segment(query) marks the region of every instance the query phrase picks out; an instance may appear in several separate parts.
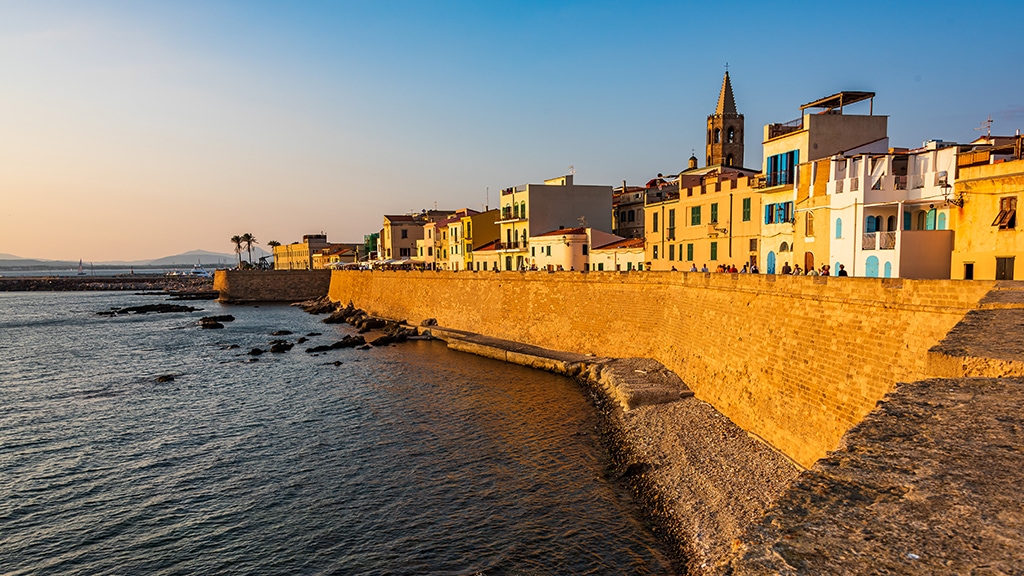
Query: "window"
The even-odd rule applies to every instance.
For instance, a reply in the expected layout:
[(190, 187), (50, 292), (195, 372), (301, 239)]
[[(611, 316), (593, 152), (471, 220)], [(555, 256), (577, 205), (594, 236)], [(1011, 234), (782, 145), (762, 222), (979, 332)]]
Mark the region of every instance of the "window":
[(1017, 199), (1014, 195), (1013, 197), (1005, 197), (1000, 199), (1000, 211), (992, 225), (997, 226), (1002, 230), (1015, 228), (1015, 216)]
[(551, 256), (551, 247), (550, 245), (546, 247), (546, 256)]
[(699, 226), (701, 223), (701, 206), (692, 206), (691, 209), (691, 226)]
[(735, 130), (733, 127), (729, 127), (727, 131), (727, 142), (730, 143), (734, 143), (735, 139)]
[(713, 142), (717, 144), (718, 143), (720, 143), (721, 137), (721, 130), (715, 127), (714, 132)]
[(628, 216), (627, 221), (630, 222), (634, 222), (635, 220), (635, 211), (631, 209), (628, 213)]
[(838, 217), (835, 222), (835, 239), (842, 239), (842, 220)]
[(400, 256), (403, 257), (408, 258), (410, 255), (410, 249), (408, 248), (401, 248), (400, 251)]
[(465, 235), (466, 237), (470, 237), (472, 236), (471, 227), (471, 222), (466, 222), (465, 227), (465, 231), (466, 229)]
[(715, 261), (717, 260), (718, 252), (718, 242), (711, 242), (710, 249), (710, 260)]
[(531, 249), (531, 257), (535, 257), (536, 255), (536, 246), (532, 246)]
[(742, 202), (742, 221), (747, 222), (751, 221), (751, 198), (744, 198)]
[(658, 225), (659, 219), (658, 217), (659, 215), (656, 211), (652, 216), (652, 232), (658, 232), (659, 227)]
[(652, 259), (657, 261), (658, 257), (658, 248), (660, 248), (656, 245), (653, 246), (653, 250)]
[(734, 164), (734, 158), (732, 154), (728, 154), (726, 158), (726, 163), (725, 161), (726, 166), (733, 166)]
[(790, 251), (790, 248), (787, 242), (783, 241), (780, 246), (779, 251), (781, 253)]
[(793, 222), (794, 203), (793, 201), (765, 205), (765, 224), (773, 224)]
[(401, 232), (401, 238), (404, 239), (408, 238), (408, 230), (406, 229), (402, 229)]
[(589, 252), (587, 244), (583, 244), (582, 247), (582, 255), (587, 256)]
[(600, 263), (596, 266), (598, 266), (598, 271), (604, 271), (604, 263)]
[(752, 238), (749, 242), (749, 252), (753, 252), (757, 251), (758, 239), (754, 238)]
[(964, 280), (974, 280), (974, 263), (964, 263)]
[(776, 186), (788, 184), (793, 184), (795, 179), (795, 167), (799, 162), (799, 150), (794, 150), (785, 153), (769, 156), (767, 160), (767, 186)]
[(675, 245), (671, 243), (668, 247), (668, 260), (670, 261), (674, 261), (675, 259)]
[(718, 223), (718, 203), (711, 203), (711, 211), (710, 218), (712, 223)]
[(865, 233), (873, 233), (878, 231), (878, 221), (876, 217), (872, 216), (867, 216), (865, 224)]
[(687, 256), (686, 257), (687, 261), (693, 261), (694, 257), (693, 259), (694, 246), (691, 242), (686, 245), (686, 252)]
[(814, 218), (813, 213), (807, 211), (805, 221), (805, 237), (814, 237)]
[(669, 209), (668, 213), (667, 238), (669, 240), (673, 240), (675, 237), (675, 209)]

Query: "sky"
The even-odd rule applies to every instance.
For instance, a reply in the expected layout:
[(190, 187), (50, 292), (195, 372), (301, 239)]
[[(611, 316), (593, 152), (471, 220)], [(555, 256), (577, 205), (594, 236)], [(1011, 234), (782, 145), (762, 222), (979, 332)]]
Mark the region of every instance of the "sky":
[(798, 119), (800, 105), (843, 90), (875, 91), (874, 113), (889, 116), (890, 146), (915, 147), (930, 139), (970, 142), (990, 115), (993, 134), (1008, 135), (1024, 127), (1024, 66), (1019, 56), (1024, 2), (801, 2), (444, 1), (93, 1), (0, 0), (0, 253), (29, 258), (98, 261), (151, 259), (192, 250), (232, 252), (231, 236), (249, 232), (260, 241), (296, 242), (305, 234), (325, 232), (331, 242), (354, 242), (381, 228), (383, 216), (426, 209), (496, 206), (500, 189), (569, 174), (582, 184), (642, 184), (658, 173), (679, 173), (692, 153), (703, 159), (706, 116), (713, 113), (727, 62), (739, 112), (745, 115), (745, 167), (760, 167), (762, 125)]

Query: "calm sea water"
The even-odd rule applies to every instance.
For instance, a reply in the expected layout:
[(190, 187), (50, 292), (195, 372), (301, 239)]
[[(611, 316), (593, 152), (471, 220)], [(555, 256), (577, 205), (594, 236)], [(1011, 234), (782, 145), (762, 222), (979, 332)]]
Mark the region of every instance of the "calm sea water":
[[(561, 377), (451, 351), (440, 342), (413, 342), (385, 349), (334, 351), (314, 357), (302, 348), (333, 342), (352, 328), (321, 324), (318, 318), (287, 306), (225, 306), (210, 302), (190, 303), (204, 312), (111, 317), (97, 316), (98, 310), (159, 301), (153, 297), (114, 293), (0, 293), (0, 574), (660, 574), (672, 571), (658, 541), (645, 529), (627, 495), (605, 476), (607, 463), (596, 436), (593, 412), (576, 384)], [(255, 362), (245, 352), (277, 338), (292, 340), (312, 332), (324, 333), (284, 354), (264, 354)], [(200, 330), (194, 321), (209, 314), (233, 314), (237, 319), (222, 330)], [(177, 376), (170, 383), (155, 382), (163, 373)], [(276, 330), (292, 330), (291, 336), (270, 336)]]

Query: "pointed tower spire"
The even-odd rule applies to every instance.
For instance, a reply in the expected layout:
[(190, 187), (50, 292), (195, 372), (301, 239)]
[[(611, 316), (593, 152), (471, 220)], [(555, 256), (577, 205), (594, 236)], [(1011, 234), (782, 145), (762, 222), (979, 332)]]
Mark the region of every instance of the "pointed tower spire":
[(724, 77), (715, 113), (720, 115), (725, 114), (736, 115), (737, 111), (732, 88), (728, 71), (726, 71)]

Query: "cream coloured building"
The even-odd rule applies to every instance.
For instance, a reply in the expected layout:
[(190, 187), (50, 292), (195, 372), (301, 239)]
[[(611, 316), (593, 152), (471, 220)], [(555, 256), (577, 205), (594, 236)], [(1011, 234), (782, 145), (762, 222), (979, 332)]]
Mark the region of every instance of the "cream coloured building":
[(619, 271), (644, 270), (645, 255), (644, 246), (645, 242), (643, 238), (626, 238), (602, 245), (590, 249), (590, 271)]
[(499, 239), (496, 250), (501, 256), (500, 266), (502, 270), (520, 270), (530, 268), (530, 237), (561, 228), (586, 227), (611, 233), (612, 203), (612, 187), (597, 185), (576, 185), (572, 174), (561, 177), (547, 180), (542, 184), (527, 184), (502, 190), (500, 198)]

